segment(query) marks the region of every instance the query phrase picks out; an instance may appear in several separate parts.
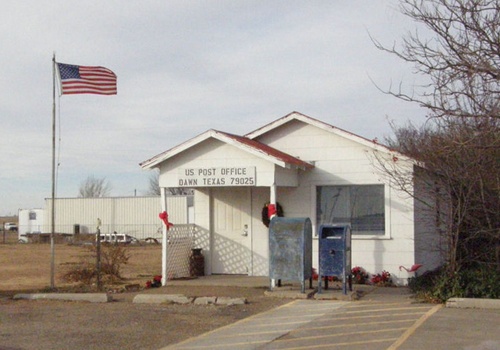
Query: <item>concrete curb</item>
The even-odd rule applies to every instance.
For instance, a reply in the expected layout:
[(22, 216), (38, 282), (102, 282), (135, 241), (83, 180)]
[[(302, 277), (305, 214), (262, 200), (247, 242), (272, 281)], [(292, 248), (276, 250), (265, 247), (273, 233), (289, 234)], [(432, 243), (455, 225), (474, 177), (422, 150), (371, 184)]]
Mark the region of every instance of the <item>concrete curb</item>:
[(218, 297), (216, 301), (216, 304), (221, 305), (231, 306), (234, 305), (243, 305), (247, 303), (247, 300), (244, 298), (240, 298), (222, 297)]
[(52, 300), (75, 301), (82, 301), (96, 303), (103, 303), (112, 301), (112, 296), (105, 293), (36, 293), (34, 294), (18, 294), (14, 295), (13, 299), (16, 300), (22, 299), (33, 300)]
[(271, 290), (266, 290), (264, 293), (265, 296), (278, 298), (293, 299), (309, 299), (316, 293), (316, 289), (308, 289), (303, 293), (295, 288), (289, 287), (276, 287)]
[(447, 300), (446, 305), (447, 308), (467, 308), (488, 309), (500, 309), (500, 299), (486, 299), (464, 298), (451, 298)]
[(243, 298), (217, 297), (196, 297), (198, 298), (189, 297), (179, 294), (139, 294), (134, 297), (133, 303), (154, 304), (168, 303), (181, 304), (186, 304), (193, 303), (196, 305), (208, 305), (212, 304), (229, 306), (234, 305), (243, 305), (247, 303), (247, 299)]
[(183, 295), (177, 294), (138, 294), (133, 298), (133, 303), (151, 303), (156, 304), (169, 303), (184, 304), (188, 304), (192, 302), (194, 298), (189, 298)]
[(198, 297), (194, 300), (194, 304), (199, 305), (203, 305), (216, 304), (217, 300), (217, 297)]

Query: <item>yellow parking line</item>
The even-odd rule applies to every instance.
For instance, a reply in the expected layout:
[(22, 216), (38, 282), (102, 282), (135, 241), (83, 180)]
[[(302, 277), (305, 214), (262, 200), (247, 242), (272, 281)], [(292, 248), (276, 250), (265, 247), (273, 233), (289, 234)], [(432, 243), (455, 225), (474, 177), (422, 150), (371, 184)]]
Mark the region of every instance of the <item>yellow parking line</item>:
[(312, 321), (313, 320), (305, 320), (304, 321), (300, 321), (282, 322), (278, 323), (280, 324), (272, 323), (267, 323), (253, 324), (255, 325), (249, 324), (244, 327), (249, 328), (260, 328), (264, 327), (268, 328), (269, 327), (280, 326), (284, 326), (298, 324), (306, 324)]
[[(276, 316), (272, 316), (273, 321), (274, 320), (285, 319), (290, 319), (291, 317), (296, 318), (307, 318), (323, 316), (324, 315), (329, 313), (327, 312), (323, 312), (319, 313), (311, 313), (300, 315), (292, 315)], [(255, 319), (257, 320), (261, 319), (265, 320), (269, 319), (269, 316), (265, 317), (259, 317)]]
[(393, 308), (373, 309), (368, 309), (352, 311), (347, 311), (341, 313), (343, 314), (358, 314), (362, 313), (381, 312), (385, 312), (409, 310), (416, 310), (427, 309), (430, 307), (402, 307), (398, 308)]
[[(346, 327), (359, 327), (361, 326), (357, 323), (352, 323), (354, 324), (344, 324), (329, 326), (305, 328), (298, 329), (293, 331), (294, 332), (308, 331), (319, 330), (332, 329)], [(378, 325), (387, 324), (400, 323), (415, 322), (415, 318), (410, 318), (412, 319), (394, 320), (388, 321), (366, 322), (363, 323), (362, 326)]]
[(262, 340), (264, 341), (244, 342), (234, 343), (220, 344), (216, 344), (198, 345), (190, 346), (190, 345), (179, 347), (174, 346), (173, 350), (174, 349), (182, 349), (186, 350), (191, 349), (195, 350), (196, 349), (214, 349), (215, 346), (218, 349), (228, 347), (232, 348), (236, 348), (241, 346), (257, 344), (264, 344), (270, 342), (267, 340)]
[(296, 337), (289, 339), (278, 339), (275, 343), (294, 342), (306, 340), (320, 339), (331, 338), (336, 338), (342, 336), (349, 336), (363, 334), (363, 335), (368, 334), (375, 334), (406, 330), (408, 327), (403, 327), (399, 328), (395, 328), (378, 330), (370, 330), (372, 331), (363, 330), (352, 332), (347, 332), (316, 336)]
[(350, 303), (352, 304), (346, 306), (345, 308), (365, 308), (369, 306), (381, 306), (400, 305), (416, 305), (415, 303), (407, 302), (391, 302), (393, 303), (385, 302), (387, 303), (381, 302), (366, 302), (358, 301), (355, 303)]
[(319, 320), (315, 322), (317, 323), (329, 323), (333, 321), (344, 320), (366, 319), (370, 318), (374, 319), (379, 318), (385, 318), (389, 316), (410, 316), (414, 315), (415, 316), (425, 314), (425, 312), (410, 312), (406, 313), (400, 313), (393, 315), (386, 315), (388, 314), (380, 315), (374, 315), (356, 316), (336, 317), (330, 318), (326, 320)]
[(376, 343), (389, 342), (396, 340), (398, 338), (387, 338), (383, 339), (378, 339), (363, 341), (357, 341), (347, 342), (332, 344), (314, 345), (310, 345), (299, 347), (283, 348), (283, 350), (296, 350), (319, 349), (331, 349), (337, 347), (344, 346), (348, 346), (359, 345)]
[(443, 305), (437, 305), (434, 307), (425, 314), (411, 327), (386, 350), (395, 350), (399, 348), (416, 330), (419, 327), (431, 316), (435, 313), (442, 308)]
[[(284, 332), (281, 330), (274, 330), (269, 331), (253, 331), (246, 333), (241, 333), (222, 335), (218, 336), (218, 338), (230, 338), (246, 336), (255, 336), (269, 334), (273, 334), (277, 333), (280, 334)], [(303, 328), (290, 331), (292, 333), (309, 332), (315, 330), (322, 330), (339, 328), (346, 327), (359, 327), (359, 324), (344, 324), (342, 325), (329, 326), (321, 327)], [(363, 326), (377, 325), (388, 324), (393, 324), (413, 322), (416, 320), (414, 319), (408, 319), (404, 320), (388, 321), (377, 322), (373, 322), (363, 323)]]

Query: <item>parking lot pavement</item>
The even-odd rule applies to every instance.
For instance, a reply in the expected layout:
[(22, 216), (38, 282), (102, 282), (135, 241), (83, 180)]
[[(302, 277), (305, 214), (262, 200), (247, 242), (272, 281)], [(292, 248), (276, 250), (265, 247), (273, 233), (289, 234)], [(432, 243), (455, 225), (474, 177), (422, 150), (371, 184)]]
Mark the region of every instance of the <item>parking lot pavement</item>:
[(329, 349), (342, 348), (370, 350), (388, 349), (396, 342), (421, 319), (436, 311), (436, 306), (425, 304), (413, 304), (407, 300), (382, 302), (378, 301), (352, 302), (296, 329), (265, 346), (261, 349)]
[(407, 338), (406, 334), (421, 320), (425, 320), (441, 306), (426, 304), (416, 304), (406, 296), (398, 294), (381, 300), (376, 297), (363, 301), (353, 302), (314, 300), (295, 300), (281, 307), (236, 323), (170, 347), (165, 349), (288, 349), (327, 349), (344, 348), (369, 350), (374, 349), (388, 349), (400, 339)]
[(333, 312), (346, 304), (346, 302), (332, 301), (321, 302), (308, 300), (295, 300), (278, 308), (262, 313), (208, 333), (165, 348), (163, 349), (240, 349), (245, 350), (265, 348), (266, 345), (302, 326), (308, 324), (317, 318)]
[(431, 350), (438, 349), (489, 350), (500, 349), (500, 333), (497, 328), (500, 323), (500, 311), (496, 309), (447, 308), (442, 305), (419, 303), (414, 300), (406, 288), (376, 288), (363, 297), (362, 300), (353, 302), (333, 300), (295, 300), (283, 306), (174, 345), (164, 349), (196, 349), (200, 350), (217, 349), (282, 349), (291, 350), (312, 349), (397, 350)]
[[(473, 303), (457, 303), (463, 306), (472, 305), (477, 308), (447, 308), (441, 305), (417, 303), (407, 288), (376, 288), (365, 286), (356, 286), (356, 290), (362, 290), (362, 299), (357, 301), (321, 300), (295, 300), (283, 306), (174, 345), (166, 349), (275, 349), (354, 349), (373, 350), (377, 349), (396, 350), (444, 350), (448, 349), (479, 350), (500, 350), (500, 333), (497, 328), (500, 323), (500, 309), (481, 309), (476, 299)], [(231, 281), (226, 278), (215, 283), (233, 283), (250, 286), (266, 286), (267, 280), (251, 279)], [(200, 282), (212, 283), (208, 277)]]
[(496, 350), (500, 349), (500, 310), (496, 309), (470, 309), (442, 308), (428, 319), (409, 336), (401, 345), (398, 349), (405, 350), (426, 349), (424, 350), (439, 349), (468, 350)]

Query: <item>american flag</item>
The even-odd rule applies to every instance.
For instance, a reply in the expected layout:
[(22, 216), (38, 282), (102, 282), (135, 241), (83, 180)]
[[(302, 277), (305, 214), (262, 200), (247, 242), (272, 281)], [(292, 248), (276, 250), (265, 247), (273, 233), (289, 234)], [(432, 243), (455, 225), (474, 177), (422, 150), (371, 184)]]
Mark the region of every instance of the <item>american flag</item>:
[(117, 77), (112, 71), (106, 68), (98, 66), (81, 66), (57, 63), (61, 84), (61, 94), (90, 94), (113, 95), (117, 94)]

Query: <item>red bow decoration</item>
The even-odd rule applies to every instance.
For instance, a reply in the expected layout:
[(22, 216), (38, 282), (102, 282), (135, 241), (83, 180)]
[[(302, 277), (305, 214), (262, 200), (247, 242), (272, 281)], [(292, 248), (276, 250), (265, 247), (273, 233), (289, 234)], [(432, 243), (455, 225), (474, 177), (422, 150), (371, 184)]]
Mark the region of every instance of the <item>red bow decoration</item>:
[(268, 215), (269, 219), (270, 219), (277, 214), (277, 212), (276, 205), (274, 204), (268, 204)]
[(163, 221), (168, 231), (173, 224), (168, 221), (168, 213), (165, 211), (164, 211), (159, 214), (159, 218)]

